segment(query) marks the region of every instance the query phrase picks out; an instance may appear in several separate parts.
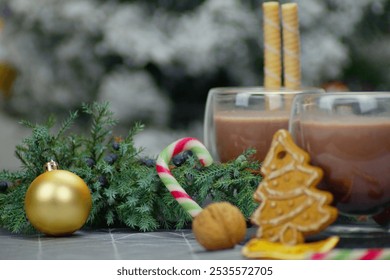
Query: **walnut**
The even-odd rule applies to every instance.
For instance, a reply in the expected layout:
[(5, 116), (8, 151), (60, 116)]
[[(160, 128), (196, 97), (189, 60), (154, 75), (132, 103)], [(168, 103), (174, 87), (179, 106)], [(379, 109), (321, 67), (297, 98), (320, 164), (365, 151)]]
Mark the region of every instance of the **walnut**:
[(197, 241), (207, 250), (218, 250), (232, 248), (244, 239), (246, 234), (246, 222), (244, 217), (240, 210), (235, 206), (227, 202), (220, 202), (216, 203), (209, 204), (200, 214), (198, 214), (195, 218), (192, 224), (193, 232)]

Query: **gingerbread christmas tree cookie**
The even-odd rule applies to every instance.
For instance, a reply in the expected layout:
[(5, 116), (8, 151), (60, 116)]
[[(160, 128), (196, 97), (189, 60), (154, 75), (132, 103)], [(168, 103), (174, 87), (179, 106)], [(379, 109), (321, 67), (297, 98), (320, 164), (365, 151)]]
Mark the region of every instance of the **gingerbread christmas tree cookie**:
[(279, 130), (274, 136), (270, 149), (263, 163), (261, 170), (264, 177), (254, 195), (255, 199), (261, 203), (252, 216), (252, 222), (260, 227), (257, 232), (257, 238), (263, 239), (273, 242), (278, 242), (287, 245), (296, 245), (304, 242), (305, 236), (317, 233), (324, 229), (329, 225), (334, 222), (337, 216), (337, 209), (329, 205), (333, 198), (331, 194), (325, 191), (318, 190), (316, 186), (322, 178), (323, 174), (322, 170), (316, 167), (309, 165), (309, 155), (295, 144), (287, 130)]

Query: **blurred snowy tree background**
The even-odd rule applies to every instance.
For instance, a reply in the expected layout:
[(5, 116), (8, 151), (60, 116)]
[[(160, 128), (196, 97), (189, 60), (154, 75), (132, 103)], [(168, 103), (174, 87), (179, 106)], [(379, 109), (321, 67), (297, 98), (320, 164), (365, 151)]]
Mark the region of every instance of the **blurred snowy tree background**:
[[(262, 13), (260, 0), (44, 0), (0, 0), (0, 16), (5, 23), (0, 36), (0, 60), (11, 63), (18, 71), (10, 100), (0, 99), (2, 113), (15, 119), (15, 124), (21, 118), (40, 121), (53, 111), (60, 116), (72, 109), (78, 109), (81, 103), (107, 99), (120, 122), (119, 129), (127, 130), (135, 120), (146, 124), (146, 129), (136, 140), (152, 154), (158, 153), (162, 147), (179, 137), (188, 136), (202, 137), (202, 125), (205, 102), (209, 88), (220, 86), (261, 86), (263, 80)], [(390, 84), (390, 0), (296, 0), (299, 6), (301, 35), (303, 85), (319, 86), (332, 81), (342, 81), (352, 90), (390, 90)]]

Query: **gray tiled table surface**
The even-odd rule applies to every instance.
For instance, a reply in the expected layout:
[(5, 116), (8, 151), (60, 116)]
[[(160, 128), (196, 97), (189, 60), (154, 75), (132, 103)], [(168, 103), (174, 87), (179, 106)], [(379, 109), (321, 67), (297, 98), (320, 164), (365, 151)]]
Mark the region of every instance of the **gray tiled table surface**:
[(158, 260), (165, 259), (190, 260), (213, 259), (221, 260), (228, 259), (245, 259), (241, 254), (242, 245), (255, 233), (255, 229), (249, 228), (246, 240), (243, 243), (238, 245), (233, 249), (210, 252), (205, 250), (197, 243), (191, 230), (147, 232), (148, 233), (130, 231), (126, 229), (81, 230), (68, 237), (49, 237), (41, 234), (33, 235), (22, 235), (12, 234), (0, 228), (0, 259), (7, 260), (24, 260), (47, 259), (54, 260), (58, 259), (62, 260), (81, 259), (95, 260), (100, 259), (111, 260), (120, 259), (129, 260), (133, 259), (142, 260)]

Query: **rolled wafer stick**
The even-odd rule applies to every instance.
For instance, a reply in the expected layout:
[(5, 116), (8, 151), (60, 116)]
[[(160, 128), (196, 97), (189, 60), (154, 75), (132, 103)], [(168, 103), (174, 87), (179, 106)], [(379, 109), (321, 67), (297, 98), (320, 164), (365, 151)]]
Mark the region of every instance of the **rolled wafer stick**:
[(213, 160), (210, 154), (204, 145), (198, 140), (194, 138), (183, 138), (174, 142), (165, 148), (160, 154), (157, 159), (156, 164), (156, 169), (160, 178), (171, 194), (176, 200), (193, 218), (202, 211), (202, 208), (190, 197), (173, 176), (170, 170), (168, 165), (171, 160), (173, 156), (187, 150), (191, 150), (198, 158), (200, 162), (203, 166), (208, 166), (212, 164)]
[(284, 76), (284, 84), (287, 89), (299, 89), (301, 86), (301, 76), (300, 53), (300, 37), (299, 28), (298, 9), (298, 5), (295, 3), (288, 3), (282, 5), (282, 16), (283, 38), (283, 54)]
[(263, 28), (264, 32), (263, 36), (264, 42), (264, 87), (267, 89), (279, 89), (281, 86), (281, 73), (282, 69), (281, 62), (281, 36), (280, 23), (279, 6), (279, 2), (275, 1), (271, 1), (263, 3)]

